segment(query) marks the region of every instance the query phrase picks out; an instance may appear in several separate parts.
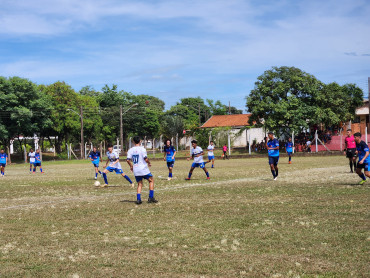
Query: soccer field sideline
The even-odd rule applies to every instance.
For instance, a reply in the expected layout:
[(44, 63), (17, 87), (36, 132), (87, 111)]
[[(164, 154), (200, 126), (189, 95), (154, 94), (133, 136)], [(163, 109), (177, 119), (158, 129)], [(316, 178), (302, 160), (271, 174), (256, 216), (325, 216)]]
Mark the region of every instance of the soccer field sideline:
[[(284, 182), (286, 178), (295, 174), (295, 172), (302, 172), (299, 170), (295, 170), (288, 173), (283, 173), (276, 182), (269, 178), (264, 178), (250, 177), (240, 178), (228, 180), (224, 180), (212, 182), (206, 180), (202, 183), (193, 183), (190, 181), (177, 185), (167, 185), (166, 187), (157, 189), (154, 191), (158, 192), (162, 192), (183, 189), (201, 186), (209, 186), (230, 184), (230, 183), (254, 181), (259, 182), (269, 182), (269, 181), (273, 184), (280, 185)], [(71, 201), (80, 201), (82, 202), (97, 199), (102, 199), (110, 197), (127, 196), (134, 196), (135, 192), (123, 192), (119, 193), (115, 193), (100, 195), (89, 195), (76, 197), (72, 197), (63, 199), (25, 204), (4, 207), (0, 207), (0, 210), (7, 210), (23, 208), (31, 208), (35, 206), (48, 205), (54, 205)], [(324, 168), (320, 167), (314, 168), (310, 168), (310, 171), (334, 169), (339, 169), (343, 166), (335, 166), (333, 167)], [(146, 194), (149, 192), (145, 187), (142, 192)], [(97, 190), (108, 190), (109, 187), (104, 189), (102, 188), (97, 188)], [(126, 187), (124, 186), (110, 186), (115, 188)]]

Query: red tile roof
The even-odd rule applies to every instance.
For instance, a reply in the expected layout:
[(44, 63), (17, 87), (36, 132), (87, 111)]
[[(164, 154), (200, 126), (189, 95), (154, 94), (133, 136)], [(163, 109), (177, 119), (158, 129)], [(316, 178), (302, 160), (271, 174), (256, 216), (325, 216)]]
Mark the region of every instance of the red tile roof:
[(235, 115), (215, 115), (210, 118), (207, 122), (202, 125), (202, 128), (224, 127), (236, 127), (249, 125), (248, 121), (251, 114), (237, 114)]

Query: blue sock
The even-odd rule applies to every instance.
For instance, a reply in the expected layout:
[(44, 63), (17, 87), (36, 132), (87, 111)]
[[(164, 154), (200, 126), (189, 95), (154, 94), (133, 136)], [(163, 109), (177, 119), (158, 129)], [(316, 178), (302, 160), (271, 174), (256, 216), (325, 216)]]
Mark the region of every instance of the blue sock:
[(206, 176), (209, 177), (209, 172), (206, 172)]
[(359, 174), (359, 176), (364, 180), (366, 180), (366, 178), (364, 174), (364, 173)]
[(275, 178), (276, 174), (275, 176), (275, 170), (271, 170), (271, 172), (274, 178)]
[(97, 178), (98, 174), (99, 173), (95, 173), (95, 178)]
[(36, 172), (36, 168), (35, 169), (34, 167), (33, 172)]
[(42, 169), (43, 168), (40, 168), (40, 172), (43, 172)]
[(278, 169), (276, 169), (276, 176), (278, 176)]
[(97, 172), (100, 174), (102, 174), (102, 172), (100, 171)]
[(126, 175), (124, 177), (131, 185), (132, 183), (132, 182), (130, 178)]
[(149, 193), (149, 198), (154, 198), (154, 190), (150, 190)]
[(105, 184), (108, 184), (107, 176), (106, 173), (103, 173), (103, 176)]
[(32, 167), (30, 167), (30, 172), (32, 172)]
[(188, 177), (190, 179), (192, 175), (193, 174), (189, 172)]
[(214, 168), (214, 165), (212, 164), (211, 168)]
[(3, 173), (5, 172), (1, 171), (1, 175), (5, 174)]
[(141, 194), (137, 194), (137, 200), (140, 201), (141, 201)]
[(289, 161), (291, 161), (291, 156), (289, 156)]
[(169, 177), (172, 178), (172, 173), (169, 173)]

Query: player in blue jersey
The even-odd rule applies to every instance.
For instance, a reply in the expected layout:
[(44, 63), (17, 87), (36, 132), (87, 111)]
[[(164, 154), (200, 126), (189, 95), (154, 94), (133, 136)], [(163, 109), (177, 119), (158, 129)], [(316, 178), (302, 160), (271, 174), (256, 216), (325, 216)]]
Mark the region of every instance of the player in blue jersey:
[(289, 157), (289, 164), (291, 164), (291, 159), (293, 152), (293, 145), (292, 138), (289, 138), (285, 145), (286, 151)]
[(268, 153), (269, 163), (274, 180), (277, 180), (278, 174), (278, 167), (277, 167), (279, 159), (279, 142), (274, 136), (273, 132), (269, 132), (268, 135), (268, 139), (269, 139), (266, 144), (266, 149), (267, 147)]
[(99, 150), (98, 152), (96, 147), (93, 147), (93, 150), (90, 152), (89, 157), (95, 169), (95, 180), (97, 179), (98, 173), (101, 174), (102, 174), (100, 170), (99, 169), (99, 165), (101, 156)]
[(41, 164), (41, 156), (39, 148), (38, 150), (36, 150), (35, 156), (35, 160), (34, 164), (33, 173), (36, 173), (37, 166), (38, 167), (40, 168), (40, 172), (43, 173), (44, 173), (41, 167), (42, 167)]
[(201, 147), (197, 146), (197, 142), (198, 141), (195, 140), (191, 141), (193, 149), (192, 147), (191, 152), (191, 157), (187, 158), (188, 162), (191, 158), (194, 158), (194, 162), (193, 162), (189, 172), (188, 177), (184, 180), (190, 180), (194, 169), (199, 167), (199, 168), (203, 169), (207, 177), (207, 181), (208, 180), (210, 179), (208, 170), (206, 169), (205, 164), (203, 160), (203, 157), (204, 153)]
[(165, 141), (164, 152), (164, 161), (167, 161), (167, 165), (169, 172), (168, 180), (171, 180), (173, 176), (172, 171), (174, 166), (176, 153), (177, 153), (175, 148), (172, 146), (170, 138)]
[(0, 152), (0, 167), (1, 173), (0, 177), (4, 177), (5, 173), (5, 168), (8, 164), (8, 157), (6, 153), (5, 154), (4, 149), (1, 149)]
[(32, 173), (33, 166), (35, 162), (35, 154), (36, 154), (33, 149), (30, 149), (30, 151), (28, 155), (30, 158), (29, 163), (30, 161), (30, 173)]
[[(363, 185), (366, 181), (366, 176), (370, 178), (370, 168), (369, 170), (370, 164), (369, 148), (368, 146), (365, 142), (361, 140), (361, 133), (355, 133), (354, 136), (356, 144), (356, 148), (358, 157), (358, 161), (357, 165), (356, 172), (361, 178), (362, 180), (358, 184)], [(364, 169), (364, 173), (362, 173), (362, 169)]]
[[(134, 184), (128, 176), (124, 174), (120, 163), (118, 154), (114, 153), (113, 151), (113, 147), (112, 145), (108, 145), (107, 160), (106, 165), (102, 168), (105, 168), (102, 173), (104, 180), (105, 184), (101, 186), (104, 187), (108, 187), (107, 173), (110, 172), (115, 172), (116, 174), (120, 174), (129, 182), (132, 187), (134, 187)], [(108, 165), (109, 162), (109, 167)]]

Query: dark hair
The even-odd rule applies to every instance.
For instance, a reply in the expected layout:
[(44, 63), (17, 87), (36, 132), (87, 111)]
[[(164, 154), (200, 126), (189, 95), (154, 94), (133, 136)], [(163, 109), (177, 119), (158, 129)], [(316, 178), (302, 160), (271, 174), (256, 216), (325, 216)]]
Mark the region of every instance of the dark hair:
[(166, 139), (164, 142), (166, 145), (167, 141), (170, 141), (170, 145), (172, 145), (172, 143), (170, 139)]
[(214, 143), (215, 142), (211, 140), (210, 143)]
[(32, 147), (30, 150), (31, 151), (33, 151)]
[(193, 143), (197, 144), (197, 140), (192, 140), (191, 143)]
[(107, 148), (112, 148), (114, 146), (110, 144), (109, 145), (108, 143)]
[(353, 131), (351, 129), (347, 129), (347, 131)]
[(273, 135), (275, 134), (271, 131), (270, 132), (269, 130), (268, 135), (272, 134)]
[(140, 138), (139, 136), (135, 136), (134, 135), (133, 140), (135, 144), (139, 144), (141, 139)]
[(356, 137), (361, 137), (362, 136), (360, 132), (358, 132), (353, 135)]

